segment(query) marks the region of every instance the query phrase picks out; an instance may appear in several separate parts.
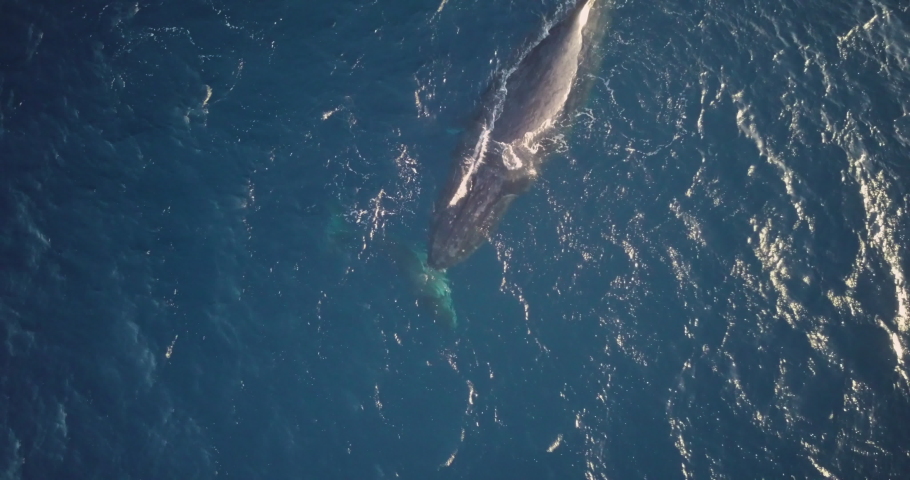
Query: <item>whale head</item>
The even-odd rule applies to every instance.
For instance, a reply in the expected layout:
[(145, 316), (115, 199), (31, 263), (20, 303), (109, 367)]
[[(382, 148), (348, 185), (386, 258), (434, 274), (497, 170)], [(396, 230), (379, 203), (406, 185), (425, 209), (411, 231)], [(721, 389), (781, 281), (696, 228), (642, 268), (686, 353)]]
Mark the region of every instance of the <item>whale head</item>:
[(428, 258), (428, 265), (435, 270), (444, 270), (460, 262), (475, 252), (488, 238), (500, 221), (504, 213), (518, 195), (504, 184), (503, 178), (497, 175), (482, 175), (474, 180), (486, 183), (482, 186), (476, 186), (454, 205), (438, 205), (435, 213), (430, 235)]
[(418, 307), (429, 315), (437, 324), (454, 329), (457, 325), (457, 317), (448, 278), (444, 272), (427, 266), (427, 255), (420, 249), (415, 248), (404, 242), (393, 239), (386, 239), (385, 244), (392, 259), (406, 277), (416, 300)]
[(452, 299), (451, 291), (447, 278), (444, 273), (426, 267), (418, 276), (417, 280), (412, 280), (417, 288), (418, 306), (428, 311), (431, 316), (435, 321), (443, 326), (453, 329), (457, 327), (457, 318)]

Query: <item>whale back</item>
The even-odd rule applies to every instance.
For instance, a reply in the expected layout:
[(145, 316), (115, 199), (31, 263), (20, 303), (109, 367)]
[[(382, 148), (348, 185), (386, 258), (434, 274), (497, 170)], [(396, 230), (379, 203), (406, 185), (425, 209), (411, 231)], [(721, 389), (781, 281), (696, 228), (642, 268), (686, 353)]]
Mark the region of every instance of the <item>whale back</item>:
[(436, 204), (430, 235), (428, 264), (434, 269), (445, 269), (467, 258), (488, 239), (515, 198), (528, 190), (538, 174), (537, 168), (546, 156), (548, 139), (564, 112), (576, 82), (580, 65), (598, 35), (588, 30), (598, 24), (591, 10), (597, 0), (579, 0), (560, 21), (550, 28), (545, 36), (524, 55), (514, 69), (495, 80), (496, 88), (481, 112), (481, 119), (458, 151), (447, 185)]
[(537, 45), (528, 52), (506, 81), (506, 96), (492, 136), (496, 141), (507, 143), (536, 140), (553, 125), (565, 106), (574, 84), (582, 56), (586, 27), (591, 16), (589, 12), (596, 0), (579, 0), (562, 21), (555, 24)]

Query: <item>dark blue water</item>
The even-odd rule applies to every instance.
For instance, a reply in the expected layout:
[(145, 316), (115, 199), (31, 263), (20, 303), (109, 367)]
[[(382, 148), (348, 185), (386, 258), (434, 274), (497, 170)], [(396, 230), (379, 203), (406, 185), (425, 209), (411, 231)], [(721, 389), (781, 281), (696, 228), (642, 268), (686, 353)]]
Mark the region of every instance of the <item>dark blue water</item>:
[(517, 54), (567, 2), (451, 0), (301, 2), (0, 0), (0, 479), (218, 478), (309, 479), (905, 478), (910, 469), (910, 219), (910, 7), (903, 1), (615, 1), (590, 96), (533, 189), (517, 201), (490, 244), (448, 272), (460, 324), (454, 331), (436, 324), (416, 300), (385, 247), (389, 238), (422, 246), (438, 187), (444, 180), (455, 148), (493, 74), (514, 64)]

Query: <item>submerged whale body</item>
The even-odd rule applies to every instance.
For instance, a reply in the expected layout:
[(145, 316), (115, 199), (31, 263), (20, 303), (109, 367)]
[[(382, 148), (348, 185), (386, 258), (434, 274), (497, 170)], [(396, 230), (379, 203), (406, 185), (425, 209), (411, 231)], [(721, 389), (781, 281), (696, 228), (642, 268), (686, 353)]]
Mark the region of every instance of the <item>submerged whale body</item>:
[(578, 75), (579, 66), (595, 36), (594, 0), (579, 0), (559, 23), (550, 28), (545, 37), (524, 56), (516, 68), (505, 74), (494, 88), (492, 99), (483, 106), (482, 118), (456, 158), (447, 186), (437, 201), (429, 240), (428, 265), (436, 269), (445, 269), (464, 260), (487, 240), (514, 199), (530, 187), (544, 158), (545, 149), (542, 145), (553, 132), (557, 121), (564, 112)]
[[(417, 305), (432, 318), (434, 322), (448, 328), (455, 329), (458, 322), (448, 278), (445, 272), (430, 268), (427, 263), (427, 254), (419, 248), (414, 248), (409, 243), (391, 236), (381, 236), (375, 243), (381, 252), (393, 261), (411, 289)], [(327, 215), (322, 234), (322, 247), (326, 252), (350, 259), (350, 251), (359, 250), (363, 241), (362, 232), (358, 232), (346, 217), (345, 211), (339, 203), (333, 202), (326, 205)]]
[(451, 329), (455, 329), (458, 323), (448, 279), (445, 273), (428, 267), (426, 253), (401, 241), (390, 239), (385, 242), (391, 257), (405, 275), (416, 298), (416, 302), (419, 307), (430, 315), (434, 322)]

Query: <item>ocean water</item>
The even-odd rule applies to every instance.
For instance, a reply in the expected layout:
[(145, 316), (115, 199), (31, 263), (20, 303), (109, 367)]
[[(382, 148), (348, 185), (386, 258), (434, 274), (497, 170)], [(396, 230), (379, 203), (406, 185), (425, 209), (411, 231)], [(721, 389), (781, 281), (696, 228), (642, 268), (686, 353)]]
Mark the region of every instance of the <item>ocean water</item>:
[(903, 0), (818, 1), (614, 0), (589, 99), (568, 117), (560, 148), (529, 193), (517, 200), (489, 244), (448, 273), (460, 325), (450, 330), (421, 308), (388, 247), (390, 240), (419, 247), (426, 241), (430, 213), (462, 131), (468, 127), (487, 86), (570, 0), (265, 1), (198, 0), (108, 1), (0, 0), (0, 479), (350, 479), (905, 478), (910, 472), (910, 219), (910, 6)]

